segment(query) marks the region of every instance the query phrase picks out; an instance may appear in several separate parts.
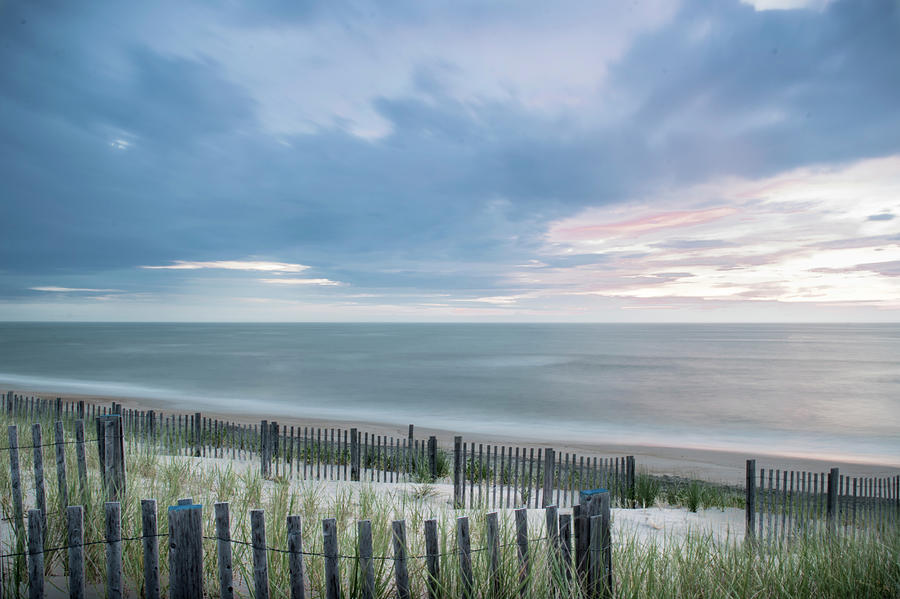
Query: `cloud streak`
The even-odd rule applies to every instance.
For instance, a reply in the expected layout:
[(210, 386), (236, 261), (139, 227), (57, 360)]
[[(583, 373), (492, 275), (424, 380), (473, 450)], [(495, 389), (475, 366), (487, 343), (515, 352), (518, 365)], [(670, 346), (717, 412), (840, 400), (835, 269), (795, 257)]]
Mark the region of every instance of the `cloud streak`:
[(254, 261), (194, 261), (176, 260), (172, 265), (142, 266), (140, 268), (151, 270), (189, 270), (212, 269), (247, 271), (257, 271), (279, 273), (296, 273), (310, 269), (307, 265), (278, 262)]

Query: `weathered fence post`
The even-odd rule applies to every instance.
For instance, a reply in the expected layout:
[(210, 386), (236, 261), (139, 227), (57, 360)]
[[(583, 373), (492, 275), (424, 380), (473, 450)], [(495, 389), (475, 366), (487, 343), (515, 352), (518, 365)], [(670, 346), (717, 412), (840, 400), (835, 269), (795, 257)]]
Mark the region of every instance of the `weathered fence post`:
[(392, 522), (395, 581), (398, 599), (410, 599), (410, 595), (409, 580), (407, 562), (406, 529), (404, 520), (396, 520)]
[(436, 436), (430, 436), (428, 440), (428, 450), (429, 470), (431, 481), (435, 482), (437, 478), (437, 440)]
[(17, 435), (17, 428), (15, 424), (8, 426), (8, 436), (9, 456), (11, 476), (11, 487), (13, 503), (15, 523), (17, 529), (17, 533), (24, 531), (24, 517), (19, 458)]
[(499, 597), (500, 587), (499, 553), (500, 549), (499, 538), (500, 535), (498, 514), (495, 510), (487, 514), (486, 523), (486, 538), (488, 553), (489, 564), (490, 592), (492, 597)]
[(86, 457), (85, 445), (84, 420), (80, 419), (75, 421), (76, 445), (76, 457), (78, 470), (79, 488), (79, 492), (82, 502), (87, 491), (87, 480)]
[(559, 532), (558, 523), (558, 509), (556, 505), (550, 504), (545, 509), (545, 520), (547, 533), (548, 553), (548, 563), (550, 570), (551, 577), (554, 578), (560, 573), (561, 562)]
[(544, 459), (543, 484), (543, 489), (541, 507), (546, 508), (552, 504), (552, 489), (555, 467), (555, 451), (549, 447), (545, 449)]
[(70, 599), (83, 599), (85, 595), (84, 546), (83, 506), (68, 506), (66, 509), (68, 529), (67, 539), (68, 551), (68, 586)]
[(119, 493), (124, 491), (126, 476), (124, 454), (124, 430), (121, 414), (111, 414), (98, 417), (96, 421), (98, 444), (98, 453), (102, 482), (108, 500), (113, 501), (119, 499)]
[(28, 513), (28, 563), (29, 595), (30, 599), (44, 599), (44, 563), (43, 514), (38, 509), (30, 509)]
[(124, 492), (126, 483), (125, 473), (124, 444), (124, 423), (121, 415), (114, 415), (108, 419), (105, 425), (105, 439), (107, 482), (107, 495), (110, 500), (117, 501)]
[(229, 503), (225, 502), (214, 503), (217, 544), (217, 560), (220, 597), (224, 599), (233, 599), (233, 586), (232, 555), (230, 531)]
[(269, 440), (270, 428), (267, 420), (262, 420), (260, 424), (260, 473), (263, 478), (269, 478), (271, 463), (271, 458), (269, 454)]
[(593, 597), (597, 597), (602, 596), (603, 592), (604, 569), (603, 564), (602, 519), (602, 515), (595, 515), (590, 517), (589, 522), (590, 535), (588, 589), (588, 596)]
[(59, 507), (60, 511), (64, 511), (69, 504), (68, 499), (68, 493), (65, 458), (65, 440), (64, 435), (63, 422), (60, 420), (55, 423), (55, 436), (56, 466), (58, 487)]
[(325, 572), (326, 594), (326, 599), (341, 599), (341, 586), (338, 551), (338, 542), (336, 526), (336, 519), (332, 518), (328, 518), (322, 520), (323, 532), (323, 552), (325, 555)]
[(359, 436), (358, 430), (355, 428), (351, 428), (350, 434), (351, 438), (351, 481), (360, 481), (360, 459)]
[(748, 459), (746, 462), (746, 491), (745, 512), (746, 526), (745, 535), (746, 539), (752, 542), (754, 538), (756, 526), (756, 459)]
[(626, 456), (626, 485), (628, 506), (632, 508), (636, 508), (636, 487), (635, 464), (635, 456)]
[(462, 436), (454, 436), (454, 470), (453, 474), (454, 494), (453, 504), (455, 509), (460, 509), (464, 507), (464, 502), (465, 480), (464, 476), (465, 472), (465, 467), (463, 463), (462, 448)]
[(838, 496), (839, 490), (838, 486), (839, 478), (839, 468), (834, 467), (830, 471), (828, 477), (827, 506), (826, 512), (827, 526), (828, 532), (832, 534), (836, 531), (838, 515)]
[(567, 583), (570, 582), (572, 577), (572, 558), (571, 539), (572, 519), (570, 514), (559, 514), (559, 521), (560, 547), (560, 555), (563, 569)]
[(609, 491), (598, 494), (600, 495), (600, 514), (602, 553), (604, 572), (604, 591), (605, 595), (610, 597), (614, 596), (613, 587), (612, 554), (611, 531), (611, 516), (610, 507), (611, 499)]
[(304, 571), (302, 539), (302, 528), (301, 517), (298, 515), (287, 515), (288, 546), (289, 556), (290, 593), (291, 599), (305, 599), (304, 581), (305, 577)]
[(191, 599), (203, 596), (202, 577), (203, 550), (202, 545), (202, 505), (174, 505), (168, 508), (169, 530), (169, 598), (174, 599)]
[(202, 416), (201, 412), (196, 412), (194, 416), (193, 426), (194, 426), (195, 455), (197, 457), (202, 456), (202, 447), (203, 443), (202, 434)]
[(141, 499), (143, 561), (144, 573), (144, 599), (159, 599), (160, 595), (158, 526), (157, 517), (157, 503), (155, 499)]
[(519, 508), (515, 510), (517, 553), (519, 568), (519, 595), (524, 599), (528, 596), (528, 583), (530, 576), (530, 564), (528, 547), (527, 526), (528, 517), (527, 514), (527, 508)]
[(361, 581), (361, 595), (362, 599), (375, 599), (375, 585), (373, 555), (373, 546), (371, 524), (371, 520), (361, 520), (357, 522), (358, 536), (358, 548), (360, 561), (359, 566)]
[[(265, 522), (264, 512), (261, 508), (250, 511), (251, 517), (251, 535), (253, 558), (253, 562), (255, 597), (258, 599), (268, 599), (269, 593), (267, 556)], [(267, 428), (263, 426), (263, 431)]]
[(409, 423), (408, 432), (407, 454), (406, 458), (407, 468), (407, 474), (412, 474), (416, 467), (415, 463), (416, 457), (414, 451), (414, 425)]
[(36, 508), (40, 511), (42, 522), (42, 529), (44, 540), (46, 541), (47, 522), (46, 497), (44, 478), (42, 436), (41, 423), (33, 423), (32, 428), (33, 454), (34, 486)]
[(122, 556), (121, 513), (121, 506), (119, 502), (106, 502), (105, 507), (105, 525), (107, 580), (107, 599), (121, 599), (123, 595)]
[(437, 529), (437, 521), (434, 519), (425, 520), (425, 539), (426, 561), (426, 587), (429, 599), (437, 599), (440, 593), (439, 589), (440, 581), (439, 544)]
[(472, 567), (469, 524), (469, 517), (457, 517), (457, 542), (459, 554), (460, 582), (460, 596), (464, 599), (473, 599), (473, 584), (474, 580)]

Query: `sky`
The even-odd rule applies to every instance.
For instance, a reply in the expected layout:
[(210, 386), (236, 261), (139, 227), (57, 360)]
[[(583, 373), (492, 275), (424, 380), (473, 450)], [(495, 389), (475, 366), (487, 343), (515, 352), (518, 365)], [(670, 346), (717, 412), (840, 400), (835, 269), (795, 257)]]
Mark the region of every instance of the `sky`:
[(244, 2), (178, 2), (1, 2), (0, 10), (0, 320), (127, 321), (488, 321), (615, 322), (900, 321), (900, 3), (893, 0), (540, 1)]

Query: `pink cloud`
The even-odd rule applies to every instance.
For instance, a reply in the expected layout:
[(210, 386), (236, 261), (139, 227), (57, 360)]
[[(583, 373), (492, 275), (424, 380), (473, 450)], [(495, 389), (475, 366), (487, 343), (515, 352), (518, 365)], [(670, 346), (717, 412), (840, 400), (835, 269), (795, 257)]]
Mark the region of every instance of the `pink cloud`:
[(735, 213), (737, 209), (730, 207), (720, 207), (701, 210), (688, 210), (659, 213), (629, 220), (612, 223), (571, 227), (557, 230), (561, 238), (571, 240), (601, 238), (609, 237), (636, 236), (661, 229), (688, 227), (717, 220)]

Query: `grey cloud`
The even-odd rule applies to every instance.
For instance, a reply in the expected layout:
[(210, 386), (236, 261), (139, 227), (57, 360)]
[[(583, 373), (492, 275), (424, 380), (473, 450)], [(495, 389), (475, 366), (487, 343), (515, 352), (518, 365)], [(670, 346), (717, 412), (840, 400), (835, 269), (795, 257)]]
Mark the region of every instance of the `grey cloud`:
[(814, 269), (811, 272), (834, 274), (844, 274), (863, 271), (873, 272), (882, 276), (895, 277), (900, 275), (900, 261), (885, 261), (887, 262), (869, 263), (865, 263), (850, 267), (840, 268), (831, 268), (825, 267)]
[(888, 221), (894, 219), (895, 215), (891, 213), (882, 213), (868, 216), (867, 220), (872, 221)]
[[(374, 141), (352, 136), (339, 124), (276, 140), (262, 130), (250, 91), (229, 78), (213, 56), (173, 57), (127, 41), (127, 31), (115, 32), (117, 13), (83, 5), (60, 5), (59, 11), (15, 4), (0, 19), (0, 150), (0, 194), (7, 233), (0, 238), (0, 265), (20, 277), (44, 273), (69, 275), (168, 262), (264, 256), (316, 265), (322, 276), (361, 285), (489, 289), (506, 265), (519, 263), (539, 247), (546, 223), (589, 206), (618, 202), (670, 186), (731, 172), (751, 176), (815, 162), (845, 160), (900, 150), (900, 39), (896, 34), (897, 6), (882, 2), (837, 2), (824, 11), (775, 11), (759, 13), (734, 3), (688, 3), (672, 24), (640, 38), (612, 69), (607, 83), (614, 96), (629, 99), (632, 114), (609, 124), (536, 112), (511, 100), (461, 103), (453, 98), (445, 74), (456, 66), (425, 60), (411, 72), (414, 88), (406, 96), (376, 98), (373, 108), (393, 126), (391, 135)], [(332, 9), (289, 3), (264, 15), (245, 3), (226, 15), (231, 25), (275, 23), (280, 15), (288, 19), (368, 18), (356, 4)], [(428, 272), (429, 261), (486, 263), (483, 272)], [(436, 18), (417, 2), (390, 16), (414, 22)], [(586, 256), (548, 260), (551, 267), (603, 263), (607, 257)], [(708, 18), (712, 22), (709, 36), (692, 40), (685, 32)], [(673, 240), (659, 247), (688, 249), (722, 242)], [(420, 268), (387, 273), (392, 264), (418, 261)], [(754, 120), (767, 111), (785, 116), (781, 121)], [(109, 145), (121, 135), (131, 144), (121, 151)], [(479, 9), (471, 5), (456, 17), (462, 23)], [(492, 11), (516, 8), (498, 4)]]

